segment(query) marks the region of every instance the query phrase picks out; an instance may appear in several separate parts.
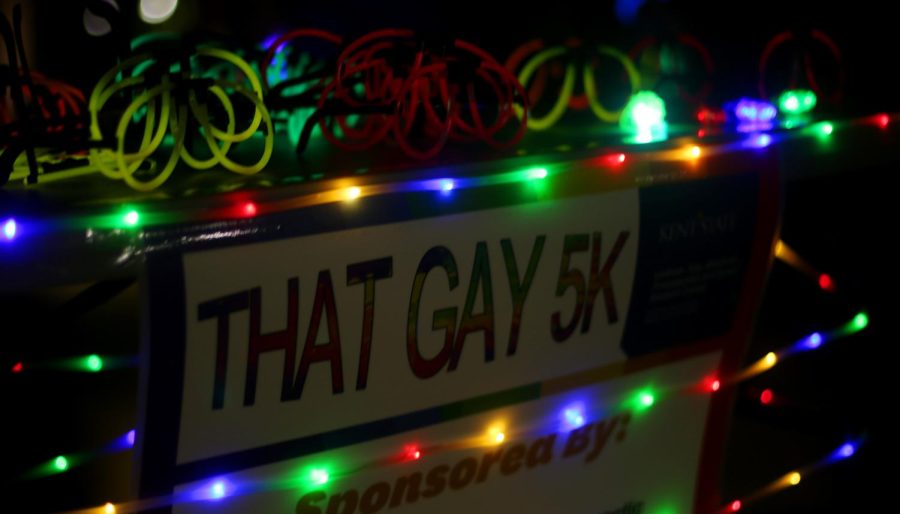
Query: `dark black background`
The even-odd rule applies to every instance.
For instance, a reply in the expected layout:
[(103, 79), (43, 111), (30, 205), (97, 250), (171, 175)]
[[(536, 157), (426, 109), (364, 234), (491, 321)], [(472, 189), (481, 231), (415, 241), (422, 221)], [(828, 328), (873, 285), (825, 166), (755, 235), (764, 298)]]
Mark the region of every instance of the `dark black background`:
[[(782, 169), (786, 177), (805, 175), (804, 179), (786, 180), (784, 188), (783, 238), (816, 266), (831, 273), (839, 287), (836, 294), (824, 293), (805, 277), (779, 262), (774, 264), (747, 361), (819, 329), (827, 329), (848, 319), (860, 308), (868, 309), (873, 323), (866, 332), (796, 358), (741, 386), (723, 472), (726, 498), (739, 497), (798, 466), (820, 458), (850, 437), (867, 437), (857, 456), (805, 479), (801, 485), (744, 508), (746, 512), (773, 513), (891, 511), (894, 474), (891, 415), (893, 407), (893, 344), (894, 252), (889, 248), (895, 234), (896, 154), (885, 151), (877, 166), (853, 166), (854, 147), (840, 150), (850, 157), (839, 173), (818, 174), (815, 159), (804, 160), (802, 169)], [(897, 20), (880, 2), (648, 2), (636, 24), (625, 27), (614, 19), (611, 2), (548, 2), (544, 4), (433, 1), (229, 2), (183, 0), (175, 17), (162, 27), (181, 31), (210, 30), (254, 41), (282, 28), (321, 26), (351, 37), (382, 26), (412, 27), (426, 33), (452, 34), (473, 41), (503, 58), (520, 42), (536, 36), (558, 41), (572, 35), (628, 48), (645, 35), (685, 30), (709, 46), (716, 64), (714, 102), (755, 93), (758, 57), (768, 38), (785, 29), (817, 27), (831, 34), (843, 52), (848, 81), (844, 104), (823, 107), (842, 118), (897, 109)], [(133, 354), (138, 350), (138, 292), (133, 286), (115, 300), (86, 314), (71, 316), (72, 306), (62, 307), (80, 287), (0, 295), (0, 418), (3, 428), (1, 512), (46, 512), (95, 504), (127, 496), (131, 479), (129, 454), (111, 456), (65, 474), (31, 482), (14, 480), (23, 470), (54, 455), (96, 447), (132, 428), (136, 421), (137, 375), (133, 369), (92, 375), (31, 374), (13, 377), (7, 371), (13, 362), (84, 353)], [(83, 34), (80, 2), (33, 2), (34, 68), (87, 88), (115, 61), (107, 41)], [(763, 409), (754, 399), (762, 387), (772, 387), (784, 403)], [(900, 141), (896, 127), (881, 136), (888, 141)], [(126, 19), (136, 20), (133, 5), (122, 5)], [(146, 30), (146, 26), (134, 21), (126, 30)]]
[[(897, 105), (896, 82), (897, 22), (879, 2), (757, 1), (714, 2), (648, 1), (633, 24), (624, 25), (615, 18), (613, 1), (576, 2), (567, 0), (529, 6), (522, 2), (481, 2), (473, 0), (420, 2), (416, 0), (315, 2), (259, 0), (251, 1), (182, 1), (173, 19), (152, 28), (138, 20), (136, 2), (121, 1), (126, 33), (135, 34), (148, 30), (199, 31), (226, 34), (254, 44), (270, 34), (302, 26), (325, 28), (350, 39), (379, 27), (410, 27), (425, 34), (458, 36), (489, 49), (502, 60), (520, 43), (536, 37), (558, 42), (575, 35), (586, 40), (609, 43), (626, 50), (645, 36), (689, 32), (710, 48), (716, 67), (713, 103), (756, 93), (757, 62), (767, 41), (784, 30), (821, 29), (831, 36), (843, 51), (848, 80), (844, 111), (893, 110)], [(87, 87), (115, 61), (108, 39), (88, 36), (82, 28), (83, 1), (58, 2), (45, 0), (35, 2), (37, 69)]]

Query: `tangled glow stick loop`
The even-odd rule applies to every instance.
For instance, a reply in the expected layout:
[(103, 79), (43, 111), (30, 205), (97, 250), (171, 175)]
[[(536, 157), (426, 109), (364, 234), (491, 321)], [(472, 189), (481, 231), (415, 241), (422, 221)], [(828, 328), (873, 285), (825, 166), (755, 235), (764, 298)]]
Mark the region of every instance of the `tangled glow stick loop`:
[[(191, 91), (189, 95), (189, 105), (195, 118), (199, 120), (204, 130), (204, 134), (210, 147), (216, 146), (221, 153), (227, 153), (233, 142), (244, 140), (231, 137), (221, 139), (221, 147), (219, 147), (215, 139), (219, 135), (226, 135), (212, 127), (208, 120), (208, 105), (198, 103), (195, 92)], [(232, 103), (220, 86), (210, 86), (209, 91), (219, 100), (228, 117), (228, 123), (227, 134), (235, 134), (235, 116)], [(187, 147), (182, 146), (180, 150), (180, 157), (190, 166), (199, 170), (211, 168), (220, 161), (215, 154), (205, 160), (195, 159)]]
[[(355, 151), (367, 149), (382, 141), (391, 131), (395, 113), (399, 111), (399, 95), (403, 89), (404, 79), (395, 76), (394, 69), (388, 65), (388, 59), (399, 43), (413, 35), (412, 31), (399, 29), (385, 29), (366, 34), (347, 46), (338, 57), (337, 71), (332, 81), (325, 87), (317, 105), (317, 112), (325, 114), (318, 119), (319, 127), (323, 135), (331, 144), (347, 150)], [(351, 83), (364, 84), (364, 91), (362, 98), (354, 92)], [(362, 115), (361, 122), (352, 127), (347, 118), (352, 115)], [(332, 120), (339, 126), (342, 137), (338, 136)]]
[[(250, 175), (261, 171), (271, 157), (274, 144), (274, 131), (272, 121), (267, 109), (259, 96), (250, 92), (238, 85), (234, 85), (234, 90), (253, 103), (265, 124), (266, 134), (262, 156), (254, 165), (242, 165), (235, 162), (225, 155), (226, 150), (217, 145), (213, 135), (214, 128), (208, 122), (206, 117), (200, 118), (209, 147), (215, 158), (226, 168), (236, 173)], [(251, 132), (247, 137), (253, 136)]]
[[(271, 157), (274, 141), (274, 133), (271, 118), (262, 101), (262, 85), (250, 65), (233, 53), (215, 48), (198, 48), (192, 57), (159, 61), (146, 54), (127, 59), (101, 77), (88, 102), (91, 119), (91, 136), (94, 141), (103, 141), (103, 134), (100, 125), (100, 113), (111, 99), (121, 93), (133, 91), (136, 95), (119, 118), (115, 132), (115, 150), (91, 149), (91, 162), (110, 178), (121, 179), (137, 190), (149, 191), (158, 187), (169, 178), (180, 160), (196, 169), (207, 169), (219, 164), (235, 173), (250, 174), (260, 171)], [(251, 139), (261, 128), (266, 132), (260, 160), (250, 165), (239, 164), (227, 156), (234, 145)], [(205, 159), (196, 157), (186, 143), (190, 114), (199, 126), (211, 156)], [(253, 117), (245, 128), (238, 129), (234, 103), (235, 95), (254, 107)], [(128, 128), (136, 122), (144, 128), (137, 151), (126, 151)], [(242, 77), (249, 83), (249, 87), (235, 81), (208, 77), (228, 74)], [(154, 156), (165, 147), (172, 147), (161, 169)], [(214, 122), (213, 113), (224, 113), (227, 122), (223, 129)], [(201, 69), (198, 63), (203, 60), (213, 64)], [(167, 132), (172, 137), (170, 142), (165, 141)]]
[[(624, 107), (616, 111), (609, 111), (598, 101), (597, 96), (593, 70), (589, 67), (585, 66), (583, 71), (584, 75), (584, 89), (591, 109), (598, 118), (609, 123), (614, 123), (618, 121), (622, 114)], [(640, 89), (640, 75), (630, 58), (628, 56), (614, 48), (605, 45), (598, 48), (598, 52), (602, 55), (608, 56), (618, 61), (624, 68), (628, 76), (631, 89), (629, 96), (637, 93)]]
[[(597, 118), (606, 122), (615, 123), (620, 117), (623, 110), (611, 111), (601, 104), (598, 98), (595, 71), (588, 63), (582, 67), (581, 74), (584, 97), (574, 98), (573, 94), (578, 73), (574, 62), (568, 62), (565, 66), (565, 74), (556, 100), (545, 115), (536, 118), (533, 113), (528, 122), (528, 128), (536, 130), (545, 130), (550, 128), (564, 115), (568, 108), (579, 109), (589, 107)], [(509, 70), (517, 69), (519, 62), (525, 62), (517, 77), (524, 88), (529, 88), (531, 95), (530, 99), (532, 104), (538, 101), (545, 88), (547, 64), (558, 58), (571, 55), (573, 49), (562, 46), (557, 46), (543, 49), (543, 43), (538, 40), (526, 43), (512, 54), (506, 65)], [(609, 57), (619, 62), (624, 69), (628, 78), (632, 95), (640, 89), (640, 76), (634, 64), (627, 55), (609, 46), (601, 45), (596, 48), (598, 55)], [(516, 111), (521, 117), (523, 110), (516, 105)], [(525, 60), (531, 52), (537, 52), (526, 61)]]
[(430, 147), (424, 150), (420, 150), (412, 146), (409, 137), (417, 114), (426, 112), (425, 104), (430, 105), (432, 101), (431, 84), (441, 80), (440, 75), (446, 72), (446, 67), (441, 64), (436, 64), (425, 68), (419, 68), (406, 81), (401, 97), (399, 118), (393, 124), (393, 135), (395, 140), (407, 155), (419, 159), (429, 159), (434, 157), (440, 152), (449, 136), (452, 125), (452, 119), (449, 114), (451, 110), (450, 98), (442, 97), (443, 103), (446, 112), (442, 120), (431, 107), (431, 114), (438, 120), (434, 127), (437, 137)]
[[(133, 101), (125, 111), (119, 121), (116, 132), (117, 145), (115, 156), (121, 178), (131, 187), (140, 191), (149, 191), (156, 188), (168, 179), (178, 162), (180, 150), (183, 145), (186, 128), (187, 108), (183, 106), (179, 107), (177, 116), (172, 116), (170, 110), (172, 85), (164, 77), (163, 84), (141, 94)], [(146, 181), (136, 178), (134, 174), (140, 167), (160, 147), (162, 138), (152, 141), (149, 146), (142, 146), (137, 153), (126, 154), (125, 149), (126, 132), (132, 117), (143, 105), (151, 101), (154, 97), (163, 95), (162, 109), (163, 115), (160, 121), (160, 127), (164, 127), (167, 120), (175, 138), (174, 146), (164, 168), (151, 179)], [(148, 115), (148, 122), (144, 127), (149, 127), (151, 121)], [(152, 172), (155, 167), (155, 161), (151, 167)]]
[[(488, 104), (497, 106), (493, 124), (485, 128), (479, 108), (480, 103), (475, 96), (475, 83), (469, 82), (466, 86), (469, 110), (475, 125), (477, 133), (481, 140), (493, 147), (500, 149), (515, 145), (521, 140), (528, 125), (529, 118), (527, 113), (529, 105), (528, 98), (522, 83), (507, 69), (485, 51), (466, 41), (455, 40), (455, 47), (467, 53), (480, 61), (474, 75), (484, 81), (494, 93), (496, 101)], [(518, 124), (511, 137), (505, 141), (498, 140), (496, 136), (511, 123)], [(454, 117), (455, 125), (463, 125), (463, 119), (458, 115)], [(517, 115), (516, 108), (523, 109), (524, 116)]]
[[(527, 123), (529, 129), (536, 130), (546, 130), (555, 124), (564, 114), (573, 92), (576, 72), (573, 64), (567, 64), (563, 84), (557, 100), (546, 115), (540, 118), (535, 117), (533, 113)], [(553, 47), (537, 54), (525, 65), (519, 74), (518, 80), (525, 87), (537, 69), (550, 59), (564, 55), (567, 50), (563, 47)], [(515, 106), (516, 111), (519, 116), (523, 116), (524, 111), (521, 107)]]

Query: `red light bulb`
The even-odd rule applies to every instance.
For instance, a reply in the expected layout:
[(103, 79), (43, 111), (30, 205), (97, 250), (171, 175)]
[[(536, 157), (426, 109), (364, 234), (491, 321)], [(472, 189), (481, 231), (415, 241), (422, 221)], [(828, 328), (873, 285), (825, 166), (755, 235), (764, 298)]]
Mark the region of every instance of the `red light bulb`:
[(716, 379), (711, 382), (710, 387), (710, 391), (714, 392), (718, 391), (720, 389), (721, 385), (720, 380)]
[(833, 292), (835, 288), (834, 282), (830, 276), (825, 273), (819, 274), (818, 283), (820, 288), (825, 291), (829, 292)]
[(625, 153), (618, 153), (616, 154), (612, 154), (607, 156), (606, 160), (609, 165), (614, 166), (618, 166), (624, 163), (626, 159)]
[(626, 155), (623, 153), (613, 153), (596, 158), (595, 162), (597, 166), (604, 167), (608, 167), (615, 168), (621, 166), (626, 160)]
[(251, 202), (247, 202), (243, 204), (241, 210), (242, 214), (249, 217), (255, 216), (257, 213), (257, 207), (255, 203)]
[(740, 500), (734, 500), (729, 506), (729, 510), (732, 512), (736, 512), (740, 510), (742, 506), (742, 504)]
[(879, 114), (876, 119), (878, 126), (883, 129), (887, 128), (890, 122), (890, 117), (886, 114)]
[(774, 396), (773, 392), (769, 389), (764, 389), (760, 395), (759, 399), (762, 405), (769, 405), (772, 401)]
[(413, 445), (408, 445), (404, 447), (404, 460), (410, 461), (415, 460), (419, 460), (421, 457), (421, 452), (418, 447), (419, 446)]
[(22, 362), (17, 362), (12, 368), (12, 372), (14, 373), (18, 373), (22, 372), (24, 367)]

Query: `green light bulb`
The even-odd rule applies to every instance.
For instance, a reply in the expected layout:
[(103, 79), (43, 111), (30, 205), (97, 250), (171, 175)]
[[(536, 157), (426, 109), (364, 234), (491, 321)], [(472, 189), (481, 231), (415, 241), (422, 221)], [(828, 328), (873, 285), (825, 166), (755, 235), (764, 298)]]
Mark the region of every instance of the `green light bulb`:
[(823, 122), (825, 123), (820, 124), (819, 131), (820, 129), (821, 134), (826, 135), (830, 135), (833, 133), (834, 127), (832, 123), (828, 122)]
[(644, 103), (639, 103), (634, 106), (632, 113), (634, 123), (640, 127), (649, 126), (658, 123), (662, 120), (662, 112), (658, 107), (652, 104)]
[(782, 104), (783, 110), (790, 112), (795, 112), (799, 109), (800, 103), (796, 96), (791, 96), (786, 98)]
[(543, 179), (547, 177), (548, 173), (546, 168), (533, 168), (535, 169), (528, 170), (527, 174), (528, 178), (533, 180), (536, 179)]
[(56, 470), (61, 472), (66, 471), (69, 467), (69, 463), (68, 459), (64, 456), (59, 456), (53, 461), (53, 465)]
[(99, 372), (103, 367), (103, 360), (99, 355), (93, 354), (85, 357), (85, 365), (88, 370), (92, 372)]
[(637, 411), (643, 411), (648, 409), (654, 405), (656, 401), (656, 396), (652, 389), (646, 388), (635, 392), (628, 402), (633, 409)]
[(859, 312), (854, 318), (851, 323), (853, 331), (860, 331), (866, 328), (869, 322), (868, 315), (864, 312)]
[(817, 100), (815, 93), (809, 90), (786, 90), (779, 97), (779, 107), (782, 112), (788, 115), (795, 115), (809, 112), (816, 106)]
[(329, 481), (329, 475), (326, 469), (319, 468), (311, 470), (310, 477), (313, 483), (317, 485), (323, 485)]
[(644, 143), (665, 139), (667, 134), (665, 102), (655, 93), (651, 91), (641, 91), (631, 96), (623, 111), (620, 120), (620, 128), (632, 136), (633, 142)]
[(137, 225), (140, 218), (139, 213), (135, 210), (129, 210), (123, 217), (123, 221), (126, 226), (133, 227)]

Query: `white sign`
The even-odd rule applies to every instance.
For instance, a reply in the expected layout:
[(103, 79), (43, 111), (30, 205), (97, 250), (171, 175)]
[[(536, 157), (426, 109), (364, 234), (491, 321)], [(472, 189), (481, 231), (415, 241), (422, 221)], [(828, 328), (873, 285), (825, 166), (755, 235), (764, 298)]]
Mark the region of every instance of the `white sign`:
[(565, 196), (478, 210), (487, 197), (419, 211), (402, 196), (366, 199), (359, 204), (304, 209), (262, 222), (279, 230), (239, 241), (208, 239), (197, 246), (150, 254), (147, 265), (148, 344), (145, 348), (143, 421), (138, 436), (141, 495), (171, 507), (173, 513), (370, 514), (383, 511), (445, 513), (469, 511), (607, 514), (673, 514), (714, 507), (717, 470), (728, 406), (727, 396), (703, 387), (713, 375), (735, 371), (762, 285), (776, 222), (773, 174), (738, 173), (608, 192), (571, 191)]
[[(630, 297), (637, 250), (638, 212), (637, 190), (554, 202), (518, 206), (188, 254), (184, 256), (187, 333), (183, 394), (177, 463), (181, 463), (266, 445), (411, 412), (624, 360), (619, 344)], [(223, 325), (227, 325), (227, 363), (219, 405), (215, 401), (217, 354)], [(601, 274), (608, 265), (609, 295), (620, 315), (613, 323), (608, 319)], [(367, 286), (364, 272), (350, 273), (352, 267), (381, 261), (380, 273)], [(577, 308), (578, 279), (585, 282), (584, 291), (593, 291), (592, 308)], [(261, 350), (255, 368), (248, 361), (251, 335), (258, 333)], [(366, 288), (373, 297), (371, 318), (366, 320)], [(228, 304), (235, 295), (249, 299), (232, 308)], [(251, 313), (259, 312), (258, 326), (251, 327)], [(592, 248), (598, 250), (592, 277)], [(526, 275), (531, 261), (533, 274), (529, 286)], [(613, 261), (608, 261), (613, 248), (621, 252)], [(570, 325), (572, 333), (552, 337)], [(291, 350), (274, 349), (286, 342)], [(578, 251), (565, 252), (567, 242)]]

